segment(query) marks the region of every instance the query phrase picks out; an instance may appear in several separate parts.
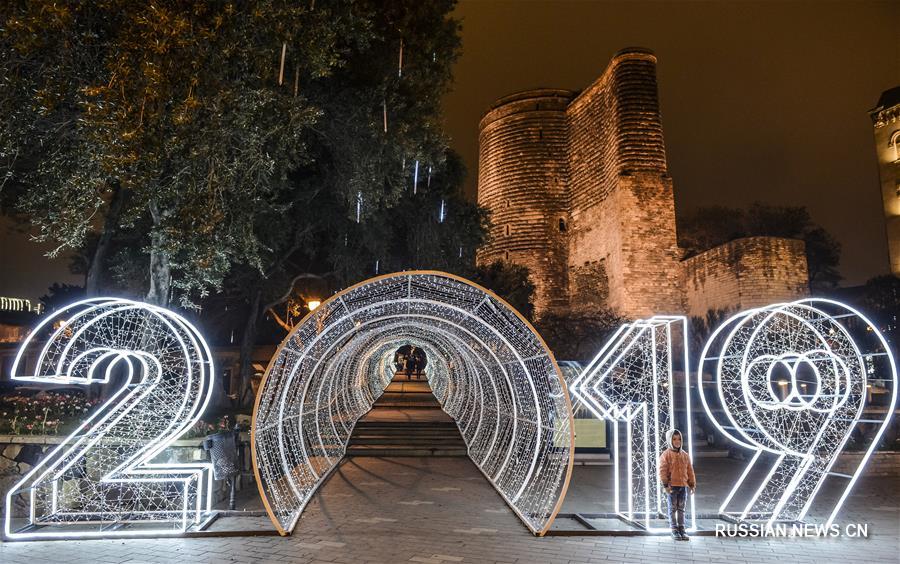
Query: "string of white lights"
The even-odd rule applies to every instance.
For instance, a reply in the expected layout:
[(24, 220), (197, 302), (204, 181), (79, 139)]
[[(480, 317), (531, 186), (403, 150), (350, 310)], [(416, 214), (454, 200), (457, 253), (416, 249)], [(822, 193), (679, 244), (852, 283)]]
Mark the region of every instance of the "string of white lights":
[(261, 386), (254, 415), (253, 446), (255, 465), (267, 509), (280, 533), (289, 534), (313, 494), (341, 459), (356, 421), (367, 412), (393, 376), (392, 357), (399, 347), (410, 343), (425, 350), (429, 360), (425, 373), (438, 401), (455, 420), (466, 443), (469, 455), (514, 511), (536, 535), (546, 532), (558, 511), (571, 473), (573, 446), (571, 411), (562, 377), (549, 351), (533, 329), (505, 303), (481, 288), (453, 276), (433, 271), (395, 274), (369, 280), (335, 296), (317, 308), (285, 339), (271, 362)]
[[(614, 479), (614, 511), (621, 517), (649, 531), (669, 531), (669, 526), (658, 521), (666, 510), (658, 470), (658, 459), (667, 446), (665, 432), (675, 427), (676, 402), (688, 414), (683, 435), (684, 447), (692, 458), (691, 432), (686, 319), (680, 316), (656, 316), (651, 319), (625, 323), (570, 385), (571, 394), (600, 419), (611, 421), (613, 425)], [(690, 496), (689, 511), (686, 517), (690, 530), (696, 529), (694, 497)], [(621, 424), (624, 424), (625, 444), (620, 444)], [(620, 475), (620, 461), (624, 461), (625, 476)], [(681, 385), (677, 387), (676, 372), (681, 375)], [(680, 398), (675, 391), (679, 389), (683, 392)], [(622, 489), (626, 497), (622, 501)]]
[[(833, 300), (809, 299), (750, 310), (731, 317), (712, 334), (703, 351), (697, 376), (704, 408), (718, 429), (735, 443), (754, 452), (750, 462), (721, 505), (720, 513), (739, 520), (804, 521), (826, 479), (848, 480), (839, 498), (825, 513), (825, 524), (830, 527), (886, 429), (897, 402), (897, 370), (891, 349), (875, 325), (855, 309)], [(830, 471), (838, 456), (845, 451), (851, 433), (862, 425), (878, 426), (858, 466), (849, 474)], [(885, 410), (863, 416), (873, 375), (891, 395)], [(738, 490), (751, 487), (749, 503), (730, 511)], [(751, 478), (753, 468), (765, 468), (770, 464), (763, 480), (754, 487)], [(703, 378), (704, 372), (715, 376), (711, 382)]]
[(197, 421), (211, 399), (214, 375), (209, 349), (197, 330), (181, 316), (159, 307), (123, 299), (99, 298), (80, 301), (49, 316), (29, 335), (19, 351), (12, 368), (13, 380), (53, 384), (87, 385), (100, 382), (117, 386), (111, 397), (58, 446), (45, 455), (6, 495), (4, 529), (6, 537), (18, 539), (136, 535), (152, 536), (181, 533), (200, 521), (211, 508), (211, 466), (207, 463), (171, 463), (159, 461), (159, 454)]

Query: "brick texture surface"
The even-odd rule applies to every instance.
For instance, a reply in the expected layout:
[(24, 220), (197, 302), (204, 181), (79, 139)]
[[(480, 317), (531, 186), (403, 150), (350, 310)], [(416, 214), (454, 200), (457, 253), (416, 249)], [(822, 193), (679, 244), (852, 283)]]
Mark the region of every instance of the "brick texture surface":
[[(478, 202), (490, 210), (493, 223), (490, 240), (476, 255), (481, 264), (500, 260), (528, 266), (536, 288), (535, 309), (537, 316), (605, 306), (628, 318), (687, 311), (705, 299), (686, 292), (675, 228), (674, 186), (668, 174), (656, 75), (656, 58), (650, 51), (634, 48), (617, 53), (601, 76), (579, 94), (564, 90), (543, 89), (519, 93), (500, 99), (480, 120)], [(789, 270), (789, 278), (746, 290), (763, 294), (772, 288), (772, 298), (782, 299), (781, 287), (794, 287), (795, 278), (806, 271), (804, 257), (793, 252), (791, 245), (769, 245), (789, 251), (783, 256), (758, 252), (757, 260), (772, 259), (772, 263), (752, 265), (776, 276)], [(686, 267), (700, 272), (704, 260), (711, 260), (710, 269), (724, 268), (714, 254), (697, 257)], [(718, 304), (726, 292), (706, 300)]]

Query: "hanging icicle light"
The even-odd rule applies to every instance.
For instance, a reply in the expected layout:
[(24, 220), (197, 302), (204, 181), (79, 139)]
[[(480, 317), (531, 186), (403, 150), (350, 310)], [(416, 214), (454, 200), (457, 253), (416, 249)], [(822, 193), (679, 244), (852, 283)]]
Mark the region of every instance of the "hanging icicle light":
[(283, 83), (286, 54), (286, 42), (284, 42), (282, 48), (281, 53), (281, 57), (279, 71), (278, 84), (280, 87)]
[(388, 120), (386, 103), (386, 99), (383, 99), (383, 125), (384, 133), (388, 133)]
[(427, 187), (431, 188), (430, 187), (432, 172), (432, 167), (430, 166), (428, 167), (427, 182)]
[(398, 72), (398, 77), (402, 77), (403, 61), (403, 51), (404, 43), (401, 37), (399, 49)]
[(361, 219), (362, 197), (361, 191), (357, 192), (356, 215), (356, 223), (360, 223)]
[(413, 193), (416, 194), (417, 192), (418, 175), (419, 167), (419, 160), (415, 161), (413, 189)]
[(443, 223), (444, 222), (445, 214), (445, 200), (442, 199), (441, 201), (439, 215), (439, 223)]
[(376, 260), (375, 267), (375, 273), (376, 275), (379, 274), (380, 260)]

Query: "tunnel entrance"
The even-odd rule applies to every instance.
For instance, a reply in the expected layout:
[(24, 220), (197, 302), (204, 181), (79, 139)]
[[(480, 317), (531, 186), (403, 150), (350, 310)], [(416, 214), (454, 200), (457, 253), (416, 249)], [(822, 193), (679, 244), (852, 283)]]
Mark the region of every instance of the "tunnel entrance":
[(346, 456), (410, 457), (435, 456), (464, 456), (468, 454), (466, 444), (455, 422), (441, 407), (424, 374), (417, 376), (416, 370), (405, 363), (398, 366), (391, 381), (369, 411), (356, 423), (349, 439)]
[[(441, 272), (419, 271), (382, 276), (363, 282), (330, 298), (302, 321), (281, 344), (267, 370), (259, 391), (253, 417), (253, 461), (261, 496), (272, 521), (281, 534), (290, 534), (308, 501), (346, 454), (361, 445), (351, 441), (365, 430), (367, 415), (379, 399), (384, 406), (398, 400), (396, 387), (425, 384), (464, 443), (464, 451), (533, 534), (545, 534), (559, 510), (571, 475), (574, 444), (571, 406), (562, 375), (548, 348), (532, 326), (508, 304), (486, 289), (461, 278)], [(422, 348), (424, 380), (410, 380), (409, 368), (396, 380), (398, 352), (406, 347)]]

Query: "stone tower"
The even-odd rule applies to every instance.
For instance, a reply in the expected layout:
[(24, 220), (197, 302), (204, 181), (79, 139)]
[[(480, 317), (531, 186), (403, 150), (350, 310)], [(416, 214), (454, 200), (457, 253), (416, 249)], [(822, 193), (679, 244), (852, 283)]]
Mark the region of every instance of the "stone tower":
[(900, 86), (883, 92), (876, 107), (869, 112), (873, 121), (876, 152), (878, 163), (885, 218), (891, 273), (900, 277)]
[(515, 94), (497, 101), (480, 121), (478, 201), (492, 212), (491, 241), (477, 253), (480, 264), (503, 260), (529, 267), (536, 287), (535, 304), (536, 316), (604, 305), (629, 318), (659, 314), (684, 311), (679, 254), (676, 241), (673, 187), (667, 170), (656, 78), (656, 56), (646, 49), (634, 48), (619, 52), (596, 81), (577, 95), (569, 91), (542, 89)]

